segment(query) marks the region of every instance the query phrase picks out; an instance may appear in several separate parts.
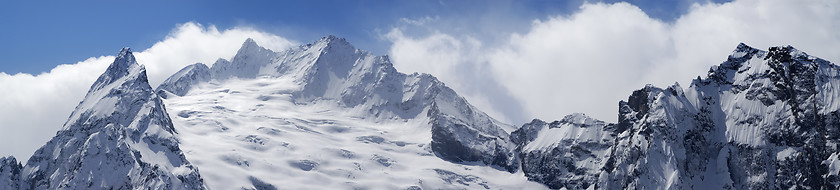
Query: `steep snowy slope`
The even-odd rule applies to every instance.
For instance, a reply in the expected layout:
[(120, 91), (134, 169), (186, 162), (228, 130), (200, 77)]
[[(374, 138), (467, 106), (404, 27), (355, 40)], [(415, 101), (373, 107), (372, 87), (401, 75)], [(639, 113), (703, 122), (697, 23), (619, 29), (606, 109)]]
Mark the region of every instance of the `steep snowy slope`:
[(709, 110), (707, 115), (718, 128), (716, 133), (724, 138), (718, 140), (726, 144), (719, 150), (712, 149), (711, 153), (726, 161), (732, 181), (732, 185), (736, 188), (776, 187), (781, 188), (817, 188), (827, 186), (837, 188), (837, 173), (829, 173), (826, 161), (831, 155), (837, 153), (838, 127), (838, 104), (840, 77), (840, 67), (818, 58), (806, 54), (790, 46), (784, 47), (772, 47), (766, 52), (740, 44), (726, 62), (712, 69), (707, 79), (695, 80), (686, 95), (693, 100), (692, 104), (702, 110)]
[(208, 186), (214, 189), (257, 189), (274, 187), (280, 189), (414, 189), (418, 187), (424, 189), (544, 189), (542, 185), (527, 180), (522, 173), (511, 173), (477, 163), (461, 164), (445, 161), (436, 156), (429, 144), (432, 138), (429, 119), (424, 117), (402, 120), (385, 120), (374, 118), (364, 109), (342, 107), (330, 102), (302, 104), (295, 101), (292, 92), (300, 88), (290, 77), (260, 77), (255, 79), (237, 79), (199, 84), (184, 97), (173, 96), (165, 100), (181, 139), (181, 146), (190, 161), (200, 168)]
[[(441, 158), (457, 162), (477, 162), (501, 167), (510, 172), (516, 171), (519, 166), (513, 150), (514, 146), (509, 141), (509, 132), (513, 127), (499, 122), (478, 110), (449, 88), (432, 76), (424, 74), (407, 75), (396, 71), (386, 56), (375, 56), (368, 52), (356, 49), (345, 40), (334, 36), (328, 36), (310, 44), (275, 53), (259, 46), (252, 40), (247, 40), (231, 61), (220, 59), (211, 69), (212, 77), (219, 82), (232, 78), (249, 79), (260, 77), (288, 78), (295, 86), (287, 91), (296, 104), (318, 104), (325, 103), (344, 108), (351, 108), (365, 112), (358, 117), (375, 118), (382, 120), (402, 120), (424, 118), (430, 118), (432, 135), (431, 148)], [(168, 81), (181, 81), (171, 77)]]
[[(374, 56), (368, 52), (356, 49), (342, 38), (327, 36), (313, 43), (280, 52), (273, 52), (259, 46), (252, 40), (247, 40), (231, 61), (220, 59), (211, 68), (211, 82), (182, 82), (187, 93), (182, 97), (168, 97), (167, 104), (174, 110), (180, 110), (177, 119), (192, 118), (192, 113), (202, 113), (212, 109), (221, 111), (205, 113), (214, 116), (199, 119), (203, 124), (185, 124), (185, 126), (208, 125), (225, 130), (264, 123), (246, 123), (254, 117), (280, 119), (289, 122), (272, 128), (285, 130), (291, 126), (308, 126), (317, 134), (304, 133), (291, 140), (324, 138), (325, 133), (334, 136), (320, 141), (333, 143), (332, 147), (353, 146), (380, 149), (378, 144), (391, 139), (380, 136), (386, 132), (410, 131), (393, 137), (406, 138), (399, 148), (405, 155), (394, 158), (385, 157), (392, 148), (383, 148), (385, 152), (375, 154), (376, 160), (387, 161), (423, 160), (448, 164), (413, 164), (407, 169), (395, 170), (406, 172), (406, 176), (393, 177), (405, 180), (398, 184), (425, 186), (417, 181), (427, 175), (412, 176), (409, 171), (433, 174), (434, 178), (426, 178), (440, 180), (440, 175), (461, 176), (450, 167), (458, 164), (442, 162), (440, 158), (458, 163), (485, 165), (492, 165), (496, 168), (513, 173), (520, 168), (508, 133), (513, 127), (499, 122), (475, 108), (449, 88), (432, 76), (424, 74), (407, 75), (396, 71), (386, 56)], [(207, 93), (207, 88), (223, 91), (230, 94), (257, 95), (238, 104), (242, 105), (255, 104), (253, 108), (232, 109), (228, 106), (215, 106), (241, 100), (223, 98), (218, 93), (212, 102), (193, 99), (201, 93)], [(237, 187), (257, 186), (267, 180), (276, 185), (283, 180), (258, 179), (261, 175), (245, 172), (255, 178), (228, 184)], [(318, 131), (333, 125), (358, 130), (358, 136)], [(302, 156), (311, 156), (325, 147), (316, 142), (312, 145), (297, 145), (313, 152), (300, 151)], [(267, 107), (271, 104), (284, 105), (285, 109), (252, 115), (246, 114)], [(185, 149), (197, 152), (215, 152), (200, 146), (192, 146), (189, 142), (206, 142), (185, 140)], [(194, 77), (176, 74), (166, 81), (192, 81)], [(256, 85), (247, 92), (225, 88), (238, 88), (240, 84)], [(328, 110), (347, 113), (325, 119), (329, 114), (319, 112)], [(290, 162), (284, 156), (266, 163), (273, 164)], [(352, 140), (354, 138), (373, 138), (374, 143)], [(320, 162), (309, 160), (303, 165), (326, 165)], [(205, 108), (182, 107), (178, 105), (205, 105)], [(326, 120), (331, 125), (327, 126), (309, 120), (319, 121)], [(197, 160), (197, 164), (202, 168), (209, 167), (201, 164), (207, 161)], [(285, 115), (297, 112), (303, 116), (294, 117)], [(360, 121), (342, 121), (353, 117)], [(301, 111), (318, 108), (318, 112)], [(364, 142), (360, 145), (346, 142)], [(446, 183), (462, 184), (451, 180)], [(265, 168), (252, 170), (265, 172)], [(392, 127), (397, 124), (405, 129)], [(241, 119), (231, 119), (238, 116), (245, 117)], [(263, 138), (275, 140), (280, 137)], [(414, 146), (405, 146), (408, 141)], [(247, 103), (254, 100), (261, 103)], [(173, 84), (165, 82), (161, 86)], [(221, 160), (231, 160), (227, 156)], [(240, 133), (245, 137), (251, 134)], [(342, 168), (349, 171), (354, 168)], [(344, 179), (332, 181), (349, 181)]]
[(20, 185), (23, 189), (187, 189), (203, 189), (204, 185), (198, 171), (186, 158), (180, 150), (173, 126), (161, 100), (152, 90), (148, 83), (144, 67), (136, 63), (131, 51), (125, 47), (115, 60), (91, 87), (85, 98), (76, 108), (62, 130), (58, 131), (55, 137), (34, 153), (23, 169)]

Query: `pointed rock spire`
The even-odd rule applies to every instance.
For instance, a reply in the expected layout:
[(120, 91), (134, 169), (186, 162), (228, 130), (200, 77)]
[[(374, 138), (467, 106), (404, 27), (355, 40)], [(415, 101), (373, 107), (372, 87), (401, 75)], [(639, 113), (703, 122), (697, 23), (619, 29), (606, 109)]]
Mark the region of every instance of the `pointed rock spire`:
[(271, 64), (273, 58), (277, 56), (277, 53), (258, 45), (252, 38), (247, 38), (231, 61), (220, 59), (212, 65), (211, 70), (214, 78), (219, 79), (227, 79), (232, 77), (247, 78), (252, 78), (257, 76), (261, 67)]
[(761, 50), (754, 48), (743, 43), (739, 43), (736, 48), (729, 57), (728, 59), (731, 60), (748, 59), (752, 57), (754, 55), (760, 52), (761, 52)]
[(139, 75), (141, 71), (143, 73), (143, 77), (145, 80), (145, 69), (137, 63), (133, 54), (130, 48), (126, 47), (122, 48), (118, 55), (112, 63), (106, 70), (97, 80), (92, 86), (92, 90), (97, 90), (103, 87), (116, 81), (117, 79), (125, 77), (133, 73), (133, 75)]
[(0, 189), (20, 189), (19, 182), (20, 184), (21, 171), (22, 167), (20, 163), (12, 156), (8, 157), (0, 157)]
[(243, 43), (241, 46), (239, 51), (238, 52), (248, 51), (256, 49), (264, 49), (264, 48), (260, 46), (251, 38), (247, 38)]
[(329, 35), (321, 38), (315, 43), (315, 47), (319, 48), (323, 51), (327, 52), (328, 51), (337, 51), (335, 50), (342, 51), (355, 51), (356, 49), (353, 45), (348, 42), (347, 42), (345, 38), (340, 38), (333, 35)]
[(173, 125), (165, 109), (163, 102), (152, 90), (148, 82), (144, 67), (138, 64), (129, 48), (124, 48), (109, 67), (92, 86), (85, 98), (75, 109), (62, 130), (45, 145), (36, 151), (24, 167), (20, 185), (26, 189), (203, 189), (203, 181), (195, 167), (191, 165), (180, 150)]
[(234, 61), (238, 58), (240, 59), (244, 59), (255, 54), (269, 54), (269, 52), (273, 53), (273, 52), (257, 44), (256, 41), (251, 38), (247, 38), (243, 43), (232, 61)]
[[(134, 98), (143, 99), (149, 99), (149, 95), (141, 92), (152, 91), (147, 78), (145, 68), (137, 63), (130, 49), (131, 48), (123, 48), (113, 62), (91, 87), (86, 95), (84, 100), (78, 105), (65, 125), (65, 130), (77, 122), (86, 122), (87, 119), (102, 117), (109, 115), (120, 110), (113, 109), (103, 110), (101, 108), (115, 108), (129, 106), (127, 102), (125, 105), (117, 104), (120, 102), (112, 102), (105, 98), (118, 99)], [(135, 92), (130, 94), (124, 94), (128, 92)]]
[(742, 42), (743, 43), (739, 43), (734, 51), (737, 52), (745, 52), (757, 50), (757, 49), (754, 48)]

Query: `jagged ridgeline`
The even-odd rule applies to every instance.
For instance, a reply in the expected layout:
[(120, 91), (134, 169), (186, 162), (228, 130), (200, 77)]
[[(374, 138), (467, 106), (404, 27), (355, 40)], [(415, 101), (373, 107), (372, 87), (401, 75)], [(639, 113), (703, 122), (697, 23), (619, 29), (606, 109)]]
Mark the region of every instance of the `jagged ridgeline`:
[[(143, 66), (136, 63), (130, 49), (123, 49), (115, 60), (99, 78), (56, 136), (34, 154), (24, 165), (12, 157), (0, 157), (0, 189), (182, 189), (227, 188), (258, 189), (326, 187), (409, 189), (508, 189), (512, 188), (593, 189), (837, 189), (840, 184), (840, 162), (837, 141), (840, 136), (840, 67), (790, 47), (773, 47), (765, 52), (740, 43), (724, 63), (712, 67), (706, 77), (698, 77), (686, 89), (677, 84), (664, 89), (649, 85), (632, 93), (627, 100), (618, 102), (618, 123), (606, 123), (578, 112), (551, 123), (536, 119), (517, 128), (493, 119), (431, 75), (399, 73), (386, 56), (376, 56), (352, 46), (345, 39), (329, 36), (311, 43), (277, 52), (262, 47), (249, 38), (231, 60), (220, 59), (210, 66), (200, 63), (189, 65), (168, 78), (154, 90), (149, 86)], [(293, 185), (302, 181), (295, 176), (307, 176), (324, 182), (313, 184)], [(197, 137), (220, 138), (198, 142)], [(175, 111), (171, 119), (166, 106)], [(546, 186), (525, 186), (535, 182)]]
[[(194, 86), (209, 83), (223, 83), (229, 80), (248, 80), (269, 77), (292, 79), (298, 87), (288, 92), (295, 104), (315, 104), (326, 101), (338, 102), (339, 108), (364, 109), (365, 117), (377, 120), (407, 120), (422, 119), (428, 127), (431, 140), (426, 142), (430, 154), (449, 161), (486, 165), (513, 173), (519, 166), (508, 133), (512, 126), (499, 122), (478, 110), (433, 76), (425, 74), (404, 74), (396, 71), (387, 56), (375, 56), (366, 51), (356, 49), (342, 38), (327, 36), (313, 43), (277, 52), (259, 46), (249, 38), (230, 61), (220, 58), (211, 68), (199, 63), (188, 66), (167, 79), (154, 92), (148, 83), (143, 66), (136, 63), (130, 49), (123, 49), (109, 68), (92, 86), (88, 94), (73, 113), (63, 129), (22, 167), (12, 158), (4, 159), (3, 171), (9, 170), (7, 177), (10, 187), (28, 189), (80, 188), (167, 189), (198, 189), (206, 187), (197, 169), (188, 161), (180, 149), (176, 131), (160, 97), (178, 97), (187, 95)], [(281, 185), (263, 183), (256, 174), (250, 178), (254, 188)], [(447, 170), (437, 169), (428, 171), (450, 176), (459, 174)], [(387, 160), (379, 159), (387, 165)]]
[(313, 43), (280, 52), (274, 52), (259, 46), (252, 38), (246, 41), (231, 61), (220, 59), (210, 68), (200, 63), (188, 66), (166, 80), (158, 89), (159, 94), (168, 94), (183, 95), (195, 85), (209, 80), (244, 79), (251, 79), (259, 77), (290, 77), (301, 87), (290, 93), (296, 103), (304, 104), (326, 100), (335, 100), (343, 107), (364, 109), (371, 117), (384, 118), (412, 119), (424, 117), (430, 119), (432, 136), (431, 147), (441, 158), (457, 162), (477, 162), (501, 167), (510, 172), (515, 172), (519, 166), (505, 128), (512, 127), (496, 120), (474, 107), (448, 87), (431, 75), (417, 73), (409, 75), (397, 72), (387, 56), (374, 56), (369, 52), (357, 49), (344, 39), (333, 36), (327, 36)]
[(549, 124), (536, 119), (513, 133), (526, 176), (531, 180), (543, 183), (552, 188), (645, 189), (837, 189), (840, 184), (837, 142), (840, 138), (838, 111), (840, 107), (840, 67), (825, 60), (810, 56), (792, 47), (772, 47), (765, 52), (740, 43), (724, 63), (711, 68), (706, 78), (697, 78), (685, 89), (676, 84), (665, 89), (649, 86), (632, 93), (628, 100), (619, 102), (619, 123), (605, 124), (580, 115), (573, 115)]

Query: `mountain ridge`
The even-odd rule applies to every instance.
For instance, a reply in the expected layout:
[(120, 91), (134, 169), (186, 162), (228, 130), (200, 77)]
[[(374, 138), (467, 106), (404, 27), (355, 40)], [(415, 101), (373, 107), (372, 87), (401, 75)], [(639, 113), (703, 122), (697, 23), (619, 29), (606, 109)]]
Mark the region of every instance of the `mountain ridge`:
[[(355, 110), (353, 117), (370, 119), (376, 122), (424, 122), (420, 127), (429, 133), (430, 139), (421, 146), (437, 157), (457, 163), (465, 163), (490, 166), (499, 170), (512, 173), (518, 170), (516, 155), (512, 151), (514, 146), (507, 141), (509, 134), (507, 130), (512, 127), (496, 120), (469, 104), (466, 100), (433, 76), (426, 74), (406, 74), (398, 72), (393, 66), (387, 56), (376, 56), (366, 51), (356, 49), (342, 38), (327, 36), (312, 43), (291, 48), (283, 51), (263, 53), (264, 48), (260, 48), (254, 40), (247, 40), (231, 61), (221, 60), (210, 67), (211, 80), (205, 84), (214, 86), (258, 80), (290, 80), (288, 89), (281, 88), (270, 94), (259, 94), (259, 101), (283, 100), (287, 99), (297, 105), (304, 106), (336, 106), (338, 110), (346, 109)], [(217, 93), (204, 91), (192, 93), (189, 86), (183, 87), (185, 96), (170, 97), (178, 102), (191, 99), (191, 95), (202, 96), (206, 93)], [(184, 114), (178, 116), (192, 120), (202, 110), (184, 110)], [(182, 81), (190, 76), (177, 74), (166, 81)], [(373, 138), (372, 142), (383, 142), (382, 137), (369, 135), (358, 137), (362, 139)], [(270, 103), (264, 103), (248, 110), (251, 112), (268, 107)], [(162, 83), (156, 92), (167, 94), (167, 89), (160, 88), (171, 84)], [(182, 82), (201, 89), (202, 84)], [(231, 88), (222, 92), (233, 92)], [(305, 163), (318, 163), (310, 160)], [(270, 84), (260, 82), (261, 86)], [(306, 171), (310, 171), (312, 167), (307, 167)], [(376, 155), (378, 160), (383, 155)], [(229, 96), (222, 94), (216, 97)]]
[[(598, 136), (586, 136), (572, 139), (571, 144), (555, 144), (543, 150), (564, 150), (563, 146), (585, 147), (577, 151), (594, 153), (602, 151), (605, 144), (608, 154), (600, 156), (599, 167), (580, 170), (576, 167), (558, 168), (558, 164), (549, 165), (523, 164), (527, 175), (531, 180), (540, 181), (552, 188), (657, 188), (743, 189), (766, 188), (837, 188), (837, 152), (838, 122), (836, 101), (840, 68), (829, 62), (806, 54), (790, 46), (771, 47), (767, 52), (740, 43), (724, 63), (712, 67), (706, 77), (693, 80), (691, 86), (685, 89), (676, 84), (664, 89), (649, 85), (632, 93), (628, 100), (619, 102), (619, 123), (606, 125), (601, 131), (613, 136), (596, 145), (574, 141)], [(546, 160), (586, 160), (588, 154), (570, 156), (554, 152), (523, 155), (524, 163)], [(584, 186), (574, 178), (582, 175), (563, 176), (568, 172), (583, 171), (588, 174), (601, 173), (588, 178)], [(520, 129), (525, 130), (532, 125), (546, 125), (536, 121)]]
[[(344, 39), (330, 35), (311, 43), (276, 52), (262, 47), (252, 39), (247, 39), (231, 60), (219, 59), (211, 66), (197, 63), (184, 67), (154, 89), (148, 83), (144, 67), (136, 62), (129, 48), (123, 48), (108, 69), (100, 76), (57, 134), (23, 165), (13, 157), (0, 157), (0, 189), (113, 188), (169, 188), (202, 189), (212, 185), (250, 189), (275, 188), (287, 181), (263, 175), (270, 168), (289, 168), (280, 175), (311, 176), (315, 179), (348, 180), (345, 187), (416, 188), (501, 188), (522, 182), (494, 179), (523, 178), (553, 189), (696, 189), (839, 188), (840, 179), (840, 67), (789, 46), (770, 47), (766, 52), (740, 42), (723, 63), (711, 67), (706, 77), (695, 78), (686, 89), (677, 83), (662, 89), (648, 84), (617, 103), (618, 123), (607, 123), (578, 112), (552, 122), (535, 119), (518, 127), (500, 122), (475, 107), (431, 74), (404, 74), (396, 70), (388, 57), (357, 49)], [(205, 184), (197, 165), (215, 172), (236, 169), (235, 184)], [(418, 178), (389, 178), (401, 184), (374, 187), (363, 183), (378, 174), (414, 172)], [(214, 149), (193, 141), (207, 135), (229, 138), (214, 143), (229, 150)], [(288, 157), (258, 159), (248, 153), (272, 158), (274, 152)], [(188, 136), (186, 153), (182, 150), (180, 136)], [(441, 165), (412, 165), (414, 159)], [(176, 106), (177, 113), (167, 111), (166, 105)], [(323, 144), (298, 144), (296, 140)], [(225, 176), (212, 173), (214, 181)], [(307, 149), (326, 145), (335, 147)], [(198, 161), (194, 166), (187, 157)], [(402, 139), (406, 135), (417, 139)]]
[[(507, 143), (508, 133), (504, 129), (509, 127), (479, 111), (456, 93), (434, 77), (427, 74), (417, 74), (407, 75), (396, 71), (387, 56), (374, 56), (369, 52), (356, 49), (344, 39), (333, 36), (327, 36), (315, 42), (276, 53), (258, 46), (254, 40), (246, 40), (232, 61), (222, 61), (220, 66), (215, 64), (211, 67), (214, 75), (210, 77), (219, 80), (227, 80), (229, 76), (248, 78), (290, 76), (301, 85), (299, 90), (292, 92), (292, 96), (295, 101), (304, 104), (335, 99), (342, 107), (362, 107), (378, 118), (392, 118), (407, 119), (427, 116), (434, 119), (433, 130), (439, 133), (434, 133), (432, 147), (437, 152), (444, 158), (456, 161), (478, 161), (487, 164), (497, 164), (511, 172), (516, 172), (515, 159), (511, 151), (512, 145)], [(465, 140), (458, 138), (448, 138), (459, 133), (471, 133), (468, 137), (477, 139)], [(494, 144), (480, 150), (468, 141)], [(464, 156), (464, 151), (449, 151), (450, 149), (479, 151)], [(451, 126), (468, 126), (457, 131)], [(171, 78), (166, 81), (179, 81)], [(436, 108), (434, 112), (427, 109)], [(161, 86), (170, 84), (163, 82)], [(488, 157), (481, 154), (493, 155)]]

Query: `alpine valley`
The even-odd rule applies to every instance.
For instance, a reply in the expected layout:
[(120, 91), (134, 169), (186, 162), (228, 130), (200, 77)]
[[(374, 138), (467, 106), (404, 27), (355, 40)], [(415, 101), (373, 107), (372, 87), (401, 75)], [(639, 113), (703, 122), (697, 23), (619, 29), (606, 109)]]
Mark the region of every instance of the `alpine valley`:
[(185, 67), (154, 88), (148, 82), (144, 66), (136, 62), (131, 50), (125, 47), (93, 85), (62, 128), (24, 164), (13, 157), (0, 157), (0, 189), (413, 189), (835, 189), (840, 188), (840, 67), (789, 46), (759, 50), (741, 43), (724, 62), (711, 68), (706, 77), (697, 77), (686, 89), (677, 84), (663, 89), (649, 85), (633, 92), (626, 101), (618, 102), (617, 123), (607, 123), (578, 112), (552, 122), (537, 119), (522, 125), (505, 124), (487, 115), (436, 78), (427, 74), (405, 74), (397, 71), (387, 56), (377, 56), (354, 47), (343, 38), (327, 36), (315, 42), (278, 52), (262, 47), (248, 38), (232, 59), (219, 59), (210, 66), (198, 63)]

